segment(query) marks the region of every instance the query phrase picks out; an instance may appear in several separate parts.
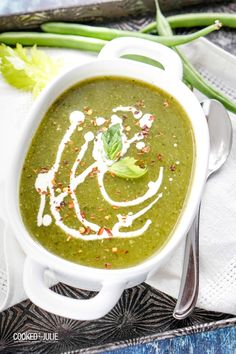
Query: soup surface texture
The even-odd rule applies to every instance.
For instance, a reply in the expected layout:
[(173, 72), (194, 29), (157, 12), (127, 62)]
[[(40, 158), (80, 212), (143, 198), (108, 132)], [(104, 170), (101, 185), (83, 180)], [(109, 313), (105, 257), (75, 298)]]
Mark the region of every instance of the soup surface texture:
[(34, 136), (24, 163), (20, 183), (20, 208), (24, 224), (33, 238), (49, 251), (63, 258), (83, 265), (101, 268), (123, 268), (139, 264), (162, 248), (171, 236), (183, 209), (190, 184), (194, 161), (194, 140), (191, 125), (185, 112), (175, 99), (161, 90), (138, 81), (124, 78), (112, 77), (103, 77), (84, 81), (72, 87), (58, 98), (52, 105), (41, 122)]

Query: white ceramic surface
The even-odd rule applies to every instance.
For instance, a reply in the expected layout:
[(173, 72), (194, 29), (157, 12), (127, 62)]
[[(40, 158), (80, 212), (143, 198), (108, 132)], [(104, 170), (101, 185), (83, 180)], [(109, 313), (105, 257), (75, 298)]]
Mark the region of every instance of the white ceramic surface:
[[(108, 313), (118, 301), (124, 289), (141, 283), (165, 261), (169, 258), (181, 240), (185, 235), (191, 224), (203, 191), (208, 163), (209, 145), (208, 129), (205, 117), (198, 101), (192, 92), (181, 82), (182, 72), (182, 64), (176, 53), (170, 49), (159, 44), (135, 38), (119, 38), (108, 43), (101, 52), (97, 59), (92, 62), (78, 66), (63, 74), (52, 82), (42, 93), (34, 104), (21, 134), (18, 152), (16, 151), (7, 181), (6, 192), (6, 199), (8, 218), (20, 244), (27, 255), (24, 270), (24, 285), (26, 293), (35, 304), (50, 312), (66, 317), (79, 320), (89, 320), (101, 317)], [(193, 174), (191, 187), (189, 191), (184, 210), (170, 240), (163, 249), (139, 265), (125, 269), (113, 270), (105, 270), (82, 266), (65, 260), (49, 252), (31, 238), (24, 226), (20, 214), (18, 198), (19, 181), (21, 170), (25, 155), (30, 145), (32, 137), (45, 113), (58, 96), (70, 87), (82, 80), (105, 75), (126, 77), (141, 80), (164, 90), (177, 99), (187, 113), (191, 122), (195, 138), (196, 148), (195, 168)], [(44, 282), (44, 271), (50, 271), (57, 280), (73, 286), (89, 290), (95, 290), (100, 292), (94, 298), (86, 300), (73, 299), (56, 294), (47, 287)], [(162, 63), (166, 71), (149, 65), (120, 58), (123, 54), (135, 54), (147, 56)]]

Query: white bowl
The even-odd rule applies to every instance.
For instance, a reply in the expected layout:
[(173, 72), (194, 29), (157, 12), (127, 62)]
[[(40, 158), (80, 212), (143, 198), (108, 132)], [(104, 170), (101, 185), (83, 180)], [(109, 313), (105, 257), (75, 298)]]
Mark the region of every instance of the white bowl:
[[(80, 65), (61, 75), (44, 90), (32, 108), (20, 138), (19, 149), (15, 153), (6, 188), (7, 198), (7, 208), (11, 225), (20, 244), (27, 255), (24, 268), (24, 285), (26, 293), (35, 304), (50, 312), (66, 317), (79, 320), (89, 320), (102, 317), (112, 309), (119, 299), (124, 289), (134, 286), (144, 281), (150, 273), (156, 271), (161, 264), (169, 258), (187, 232), (191, 225), (201, 197), (206, 178), (209, 150), (209, 139), (207, 123), (204, 114), (198, 101), (190, 89), (181, 82), (182, 72), (182, 65), (181, 61), (176, 53), (163, 45), (135, 38), (119, 38), (108, 43), (103, 49), (96, 60), (87, 64)], [(49, 107), (64, 91), (82, 80), (102, 76), (120, 76), (140, 80), (162, 89), (172, 95), (181, 105), (189, 117), (194, 133), (196, 153), (194, 170), (191, 183), (183, 211), (171, 237), (163, 249), (138, 265), (123, 269), (114, 270), (100, 269), (79, 265), (61, 258), (51, 253), (34, 241), (27, 231), (22, 221), (19, 206), (19, 184), (21, 171), (25, 156), (31, 142), (32, 137)], [(44, 274), (46, 270), (50, 270), (54, 275), (56, 280), (79, 288), (100, 291), (95, 297), (87, 300), (74, 299), (57, 294), (51, 290), (45, 285)], [(119, 58), (125, 54), (135, 54), (149, 57), (162, 63), (164, 70), (139, 62)]]

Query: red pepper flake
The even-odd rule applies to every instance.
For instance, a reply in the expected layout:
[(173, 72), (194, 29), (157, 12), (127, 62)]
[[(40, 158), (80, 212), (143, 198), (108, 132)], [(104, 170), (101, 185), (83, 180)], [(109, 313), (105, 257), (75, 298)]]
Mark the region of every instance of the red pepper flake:
[(142, 133), (145, 138), (149, 133), (149, 128), (145, 125), (142, 129)]
[(108, 269), (112, 267), (112, 264), (107, 262), (107, 263), (104, 264), (105, 268)]
[(104, 132), (108, 130), (108, 128), (107, 127), (103, 127), (99, 129), (99, 132)]
[(86, 229), (83, 227), (79, 227), (79, 231), (82, 235), (83, 234), (86, 232)]
[(107, 233), (109, 237), (112, 237), (113, 235), (110, 229), (106, 228), (103, 229), (107, 232)]
[(138, 162), (138, 166), (141, 168), (145, 168), (146, 166), (145, 162), (141, 160)]
[(153, 115), (152, 115), (149, 117), (149, 121), (153, 121), (157, 118)]
[(90, 226), (89, 228), (88, 226), (85, 231), (86, 236), (87, 235), (90, 234), (91, 230)]
[(57, 184), (54, 178), (51, 182), (54, 187), (56, 184)]
[(91, 214), (90, 217), (90, 219), (95, 219), (95, 215), (93, 214)]
[(135, 105), (136, 106), (141, 107), (145, 107), (145, 104), (143, 99), (141, 99), (137, 101)]
[(117, 252), (117, 253), (122, 254), (126, 254), (130, 251), (122, 249), (118, 249)]
[(88, 115), (92, 115), (93, 111), (92, 109), (87, 106), (84, 106), (84, 112)]
[(147, 153), (151, 152), (150, 151), (150, 146), (146, 146), (142, 148), (142, 152)]
[(160, 154), (157, 154), (157, 159), (158, 161), (162, 161), (163, 159), (163, 158), (162, 154), (158, 153)]
[(73, 194), (72, 193), (72, 192), (69, 185), (67, 188), (67, 190), (69, 195)]
[(70, 208), (68, 209), (73, 209), (74, 207), (74, 202), (72, 201), (70, 201), (68, 207)]
[(176, 164), (175, 166), (174, 164), (170, 166), (170, 171), (175, 171), (176, 169)]
[(95, 167), (91, 170), (95, 173), (98, 173), (99, 172), (98, 167)]
[(169, 107), (169, 103), (166, 99), (163, 103), (163, 105), (166, 109), (167, 108)]
[(41, 173), (47, 173), (49, 170), (49, 168), (45, 167), (41, 167), (39, 171)]
[(101, 227), (97, 233), (97, 235), (100, 235), (98, 236), (102, 235), (105, 229), (104, 227)]
[(85, 212), (83, 211), (81, 211), (81, 216), (84, 220), (85, 218)]

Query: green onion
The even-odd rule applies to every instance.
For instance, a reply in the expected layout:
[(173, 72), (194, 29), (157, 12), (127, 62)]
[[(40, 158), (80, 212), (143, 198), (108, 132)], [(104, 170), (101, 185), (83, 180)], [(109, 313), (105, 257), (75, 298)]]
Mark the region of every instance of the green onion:
[(187, 35), (165, 36), (155, 36), (138, 32), (128, 31), (121, 30), (101, 27), (90, 26), (78, 24), (58, 22), (53, 22), (49, 23), (46, 23), (41, 26), (41, 29), (45, 32), (54, 33), (68, 36), (71, 35), (75, 36), (77, 35), (87, 37), (97, 38), (105, 40), (111, 40), (115, 38), (124, 37), (136, 37), (156, 42), (161, 43), (167, 46), (175, 46), (187, 43), (207, 34), (211, 32), (219, 29), (219, 24), (213, 24), (199, 31)]
[[(213, 22), (217, 20), (221, 22), (223, 26), (232, 28), (236, 28), (236, 14), (224, 13), (192, 13), (188, 14), (183, 14), (167, 17), (168, 22), (172, 28), (179, 28), (183, 27), (185, 28), (189, 27), (208, 26)], [(144, 28), (143, 28), (141, 32), (144, 33), (156, 32), (156, 26), (157, 26), (156, 22), (152, 22)]]

